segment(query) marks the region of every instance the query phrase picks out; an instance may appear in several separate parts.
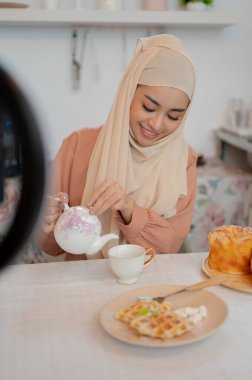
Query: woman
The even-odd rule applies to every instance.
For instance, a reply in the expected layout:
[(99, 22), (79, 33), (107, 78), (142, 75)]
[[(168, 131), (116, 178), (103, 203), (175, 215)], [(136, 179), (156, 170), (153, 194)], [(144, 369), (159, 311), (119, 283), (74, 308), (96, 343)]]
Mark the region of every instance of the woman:
[[(122, 78), (112, 107), (104, 127), (96, 129), (84, 129), (75, 132), (64, 140), (52, 166), (52, 196), (48, 198), (40, 240), (40, 246), (46, 252), (53, 255), (63, 254), (53, 237), (53, 228), (62, 210), (62, 202), (69, 200), (70, 206), (82, 204), (91, 208), (90, 212), (96, 214), (101, 220), (103, 233), (116, 232), (120, 234), (119, 244), (125, 242), (154, 248), (160, 253), (177, 252), (190, 228), (196, 191), (196, 155), (184, 140), (184, 123), (195, 90), (195, 74), (193, 66), (179, 39), (171, 35), (160, 35), (138, 40), (135, 54)], [(106, 257), (108, 247), (105, 247), (96, 257)], [(66, 259), (80, 259), (80, 256), (65, 255)]]

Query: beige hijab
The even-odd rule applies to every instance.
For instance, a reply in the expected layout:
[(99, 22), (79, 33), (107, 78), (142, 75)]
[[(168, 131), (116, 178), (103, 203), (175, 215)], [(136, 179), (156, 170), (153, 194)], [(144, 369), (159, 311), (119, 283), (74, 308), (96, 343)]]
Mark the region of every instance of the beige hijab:
[[(129, 125), (130, 106), (138, 84), (153, 86), (169, 86), (182, 90), (192, 99), (195, 86), (195, 73), (191, 60), (187, 55), (179, 39), (171, 35), (160, 35), (147, 38), (142, 38), (138, 40), (134, 57), (123, 75), (114, 101), (106, 122), (99, 135), (92, 154), (89, 165), (86, 184), (81, 204), (86, 204), (95, 188), (105, 179), (112, 179), (120, 184), (125, 191), (140, 207), (152, 209), (167, 219), (176, 213), (176, 203), (179, 198), (185, 196), (187, 192), (187, 180), (186, 173), (188, 154), (188, 147), (183, 135), (184, 117), (178, 128), (171, 134), (147, 147), (139, 146), (132, 135)], [(102, 233), (113, 232), (119, 232), (117, 227), (113, 220), (111, 211), (107, 211), (101, 216), (102, 228)]]

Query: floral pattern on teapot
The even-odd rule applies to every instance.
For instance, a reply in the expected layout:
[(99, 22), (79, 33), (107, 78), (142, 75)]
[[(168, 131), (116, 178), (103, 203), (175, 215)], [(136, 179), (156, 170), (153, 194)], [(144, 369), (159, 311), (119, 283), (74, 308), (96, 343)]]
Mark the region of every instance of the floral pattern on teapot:
[[(89, 217), (88, 211), (84, 209), (82, 210), (79, 208), (71, 208), (73, 209), (69, 209), (61, 223), (60, 229), (63, 230), (67, 234), (68, 231), (75, 231), (81, 233), (82, 233), (87, 236), (90, 235), (97, 235), (97, 237), (100, 233), (100, 225), (99, 223), (93, 224), (88, 221)], [(66, 234), (65, 237), (67, 237)]]

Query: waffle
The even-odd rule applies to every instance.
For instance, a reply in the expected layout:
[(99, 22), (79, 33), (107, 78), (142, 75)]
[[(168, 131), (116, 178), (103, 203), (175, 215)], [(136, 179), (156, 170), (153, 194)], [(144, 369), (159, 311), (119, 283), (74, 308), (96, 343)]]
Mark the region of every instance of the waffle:
[(140, 301), (117, 312), (115, 318), (127, 324), (131, 330), (142, 336), (147, 336), (151, 338), (156, 338), (164, 340), (180, 336), (192, 330), (203, 318), (207, 317), (207, 310), (205, 306), (201, 305), (198, 307), (186, 307), (178, 309), (173, 309), (172, 304), (166, 302), (160, 303), (156, 301)]
[(129, 323), (134, 319), (141, 316), (146, 316), (144, 315), (150, 314), (150, 315), (168, 311), (172, 309), (172, 307), (171, 303), (166, 302), (160, 303), (156, 301), (140, 301), (123, 309), (119, 311), (115, 314), (116, 319), (120, 320), (126, 323)]
[(195, 327), (195, 323), (189, 320), (179, 317), (173, 312), (160, 313), (162, 314), (156, 316), (150, 315), (142, 316), (135, 318), (130, 322), (129, 327), (136, 331), (140, 335), (148, 336), (152, 338), (158, 338), (164, 340), (179, 336), (184, 334), (190, 331)]

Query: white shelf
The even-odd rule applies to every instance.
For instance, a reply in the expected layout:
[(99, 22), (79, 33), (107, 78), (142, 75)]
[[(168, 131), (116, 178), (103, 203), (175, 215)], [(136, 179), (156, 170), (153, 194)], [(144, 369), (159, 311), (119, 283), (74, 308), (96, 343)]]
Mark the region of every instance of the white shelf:
[(221, 28), (237, 23), (237, 15), (233, 13), (212, 11), (199, 12), (179, 11), (151, 11), (133, 10), (113, 11), (91, 10), (54, 10), (32, 9), (0, 9), (0, 26), (65, 26), (74, 27), (78, 26), (115, 27), (181, 27)]
[(246, 152), (251, 153), (252, 153), (252, 140), (244, 137), (240, 137), (225, 131), (219, 129), (215, 131), (218, 138), (223, 142), (229, 144)]

